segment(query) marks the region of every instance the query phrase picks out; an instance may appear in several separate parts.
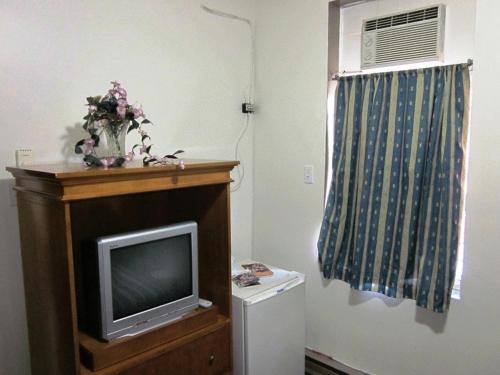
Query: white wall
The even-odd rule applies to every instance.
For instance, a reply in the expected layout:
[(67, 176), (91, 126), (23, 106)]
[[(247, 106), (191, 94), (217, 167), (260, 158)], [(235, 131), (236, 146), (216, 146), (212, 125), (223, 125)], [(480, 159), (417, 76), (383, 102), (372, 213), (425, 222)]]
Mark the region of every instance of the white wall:
[[(261, 0), (256, 2), (256, 42), (257, 48), (256, 97), (258, 110), (255, 115), (254, 178), (254, 258), (309, 274), (313, 274), (315, 254), (314, 245), (322, 212), (326, 112), (327, 42), (328, 0), (307, 1), (301, 0)], [(303, 167), (306, 163), (314, 166), (316, 183), (309, 185), (303, 183)], [(307, 290), (308, 306), (312, 306), (310, 296), (313, 289), (310, 282)]]
[[(245, 23), (213, 16), (200, 10), (201, 3), (254, 20), (253, 0), (85, 1), (24, 1), (8, 0), (0, 2), (0, 105), (2, 141), (0, 145), (0, 349), (0, 375), (24, 375), (28, 373), (29, 363), (16, 208), (9, 205), (6, 166), (14, 164), (14, 149), (28, 147), (33, 148), (37, 162), (48, 162), (74, 159), (72, 149), (75, 142), (84, 135), (80, 128), (86, 96), (106, 93), (110, 80), (118, 80), (127, 88), (131, 100), (142, 103), (149, 119), (155, 123), (151, 130), (155, 152), (166, 153), (181, 148), (187, 151), (186, 157), (233, 159), (234, 144), (244, 124), (240, 106), (248, 86), (250, 70), (250, 36), (248, 27)], [(246, 175), (242, 188), (232, 195), (232, 220), (233, 252), (237, 257), (250, 257), (252, 221), (252, 169), (253, 135), (251, 126), (240, 146), (241, 157), (246, 167)]]
[[(323, 171), (324, 161), (327, 25), (327, 0), (258, 0), (256, 9), (257, 29), (257, 93), (259, 112), (255, 117), (254, 234), (254, 259), (305, 272), (307, 276), (307, 345), (350, 365), (380, 375), (453, 374), (497, 375), (500, 364), (499, 288), (500, 244), (498, 185), (500, 181), (500, 160), (498, 156), (500, 107), (494, 98), (498, 96), (500, 56), (494, 30), (500, 3), (492, 0), (477, 0), (477, 15), (470, 1), (447, 1), (450, 6), (447, 23), (457, 32), (446, 42), (463, 52), (457, 59), (469, 58), (474, 21), (476, 16), (472, 118), (470, 145), (469, 189), (467, 199), (465, 264), (462, 282), (462, 301), (453, 300), (447, 317), (415, 307), (413, 301), (392, 300), (373, 293), (352, 291), (341, 281), (324, 282), (319, 273), (316, 257), (316, 242), (323, 211)], [(375, 2), (378, 13), (400, 9), (411, 1), (387, 1)], [(317, 183), (305, 186), (302, 181), (303, 164), (314, 164)], [(415, 6), (428, 3), (412, 1)]]

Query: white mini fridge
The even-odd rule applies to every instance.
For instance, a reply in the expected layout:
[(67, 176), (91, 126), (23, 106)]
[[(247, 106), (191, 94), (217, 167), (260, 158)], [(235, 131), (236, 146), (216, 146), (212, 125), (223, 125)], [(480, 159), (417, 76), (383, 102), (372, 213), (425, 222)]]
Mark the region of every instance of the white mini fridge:
[[(233, 350), (233, 357), (234, 375), (303, 375), (305, 371), (305, 279), (303, 274), (268, 266), (273, 271), (274, 275), (260, 278), (261, 285), (242, 287), (232, 284)], [(233, 265), (233, 275), (242, 272), (241, 264), (252, 263), (254, 261), (243, 261)]]

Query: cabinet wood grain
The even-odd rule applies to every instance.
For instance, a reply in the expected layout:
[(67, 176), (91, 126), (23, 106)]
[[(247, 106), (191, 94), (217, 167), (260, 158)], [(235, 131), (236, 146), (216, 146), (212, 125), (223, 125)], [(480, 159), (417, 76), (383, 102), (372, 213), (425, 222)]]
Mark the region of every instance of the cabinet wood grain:
[[(16, 181), (21, 247), (32, 370), (33, 375), (110, 374), (231, 374), (231, 352), (230, 215), (230, 171), (238, 162), (224, 161), (186, 160), (184, 171), (173, 165), (148, 167), (135, 162), (121, 168), (86, 168), (78, 164), (39, 165), (20, 168), (8, 167)], [(215, 304), (214, 313), (202, 313), (172, 324), (168, 331), (141, 334), (120, 350), (110, 351), (112, 359), (92, 365), (94, 372), (82, 362), (91, 348), (98, 359), (108, 358), (98, 350), (109, 350), (109, 346), (101, 346), (85, 333), (85, 322), (78, 313), (78, 293), (81, 283), (82, 241), (88, 238), (180, 222), (194, 219), (198, 224), (200, 297), (210, 300)], [(141, 339), (145, 349), (141, 352)]]

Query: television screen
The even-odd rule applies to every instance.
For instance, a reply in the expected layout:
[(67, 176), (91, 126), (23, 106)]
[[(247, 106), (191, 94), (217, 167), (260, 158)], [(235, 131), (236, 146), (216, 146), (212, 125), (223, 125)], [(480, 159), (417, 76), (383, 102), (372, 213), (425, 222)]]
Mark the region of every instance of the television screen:
[(113, 320), (117, 320), (193, 295), (192, 274), (191, 235), (187, 234), (111, 249), (110, 254), (112, 302), (113, 310)]

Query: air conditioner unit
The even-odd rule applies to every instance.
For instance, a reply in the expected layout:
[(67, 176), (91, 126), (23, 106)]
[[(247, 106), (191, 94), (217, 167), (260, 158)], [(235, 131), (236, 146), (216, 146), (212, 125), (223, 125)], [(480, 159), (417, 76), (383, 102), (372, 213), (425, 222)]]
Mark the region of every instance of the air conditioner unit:
[(362, 69), (428, 61), (443, 61), (443, 55), (445, 23), (445, 6), (441, 4), (434, 6), (416, 9), (408, 12), (394, 14), (376, 18), (367, 19), (363, 21), (361, 55), (361, 65)]

